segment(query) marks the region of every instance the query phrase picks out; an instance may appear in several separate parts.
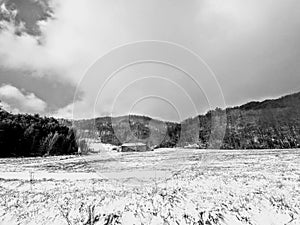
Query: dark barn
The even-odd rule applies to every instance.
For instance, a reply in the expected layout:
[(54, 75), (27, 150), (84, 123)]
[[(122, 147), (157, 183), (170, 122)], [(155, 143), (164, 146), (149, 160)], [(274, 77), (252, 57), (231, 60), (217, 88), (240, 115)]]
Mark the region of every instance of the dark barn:
[(121, 152), (143, 152), (152, 150), (145, 144), (143, 143), (124, 143), (121, 147)]

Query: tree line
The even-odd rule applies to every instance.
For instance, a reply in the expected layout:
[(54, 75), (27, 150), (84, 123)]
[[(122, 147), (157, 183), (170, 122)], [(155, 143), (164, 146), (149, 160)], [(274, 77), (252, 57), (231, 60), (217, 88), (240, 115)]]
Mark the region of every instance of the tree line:
[(18, 157), (58, 155), (67, 154), (72, 154), (78, 152), (78, 143), (76, 135), (76, 131), (72, 128), (61, 124), (54, 118), (42, 117), (37, 114), (33, 115), (25, 114), (19, 114), (15, 115), (7, 112), (0, 108), (0, 157)]
[[(204, 149), (209, 148), (234, 149), (267, 149), (296, 148), (300, 148), (300, 92), (273, 100), (266, 100), (262, 102), (251, 102), (244, 105), (225, 109), (216, 109), (210, 111), (204, 115), (199, 115), (193, 118), (186, 119), (180, 123), (161, 121), (142, 116), (129, 116), (130, 131), (124, 128), (128, 127), (128, 119), (122, 117), (113, 119), (119, 121), (112, 126), (112, 118), (106, 117), (93, 120), (87, 120), (77, 121), (78, 128), (87, 129), (93, 128), (97, 130), (102, 141), (108, 143), (116, 145), (120, 145), (124, 140), (128, 142), (138, 140), (140, 142), (147, 141), (147, 145), (161, 147), (183, 147), (191, 145), (195, 147)], [(226, 120), (215, 129), (216, 132), (212, 133), (213, 121)], [(220, 137), (221, 143), (212, 143), (216, 138), (213, 136)], [(114, 134), (117, 129), (118, 135)]]

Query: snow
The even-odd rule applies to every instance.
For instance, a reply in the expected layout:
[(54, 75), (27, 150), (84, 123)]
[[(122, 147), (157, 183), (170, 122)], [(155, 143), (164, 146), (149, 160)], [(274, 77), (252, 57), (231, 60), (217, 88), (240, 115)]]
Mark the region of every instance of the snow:
[[(42, 171), (36, 171), (33, 173), (34, 181), (45, 180), (81, 180), (96, 179), (100, 179), (102, 178), (99, 174), (95, 173), (79, 173), (81, 172), (73, 173), (64, 172), (58, 173), (54, 173)], [(13, 180), (30, 180), (30, 172), (0, 172), (0, 179)]]
[[(154, 152), (140, 153), (119, 153), (103, 147), (99, 153), (85, 156), (69, 156), (42, 158), (16, 159), (0, 159), (0, 224), (69, 224), (85, 224), (91, 216), (96, 220), (94, 224), (107, 224), (108, 219), (113, 224), (186, 224), (239, 225), (245, 224), (260, 225), (279, 225), (286, 224), (293, 225), (300, 224), (300, 188), (299, 184), (300, 164), (300, 152), (296, 150), (229, 151), (181, 149), (160, 149)], [(34, 174), (33, 179), (30, 183), (30, 173)]]

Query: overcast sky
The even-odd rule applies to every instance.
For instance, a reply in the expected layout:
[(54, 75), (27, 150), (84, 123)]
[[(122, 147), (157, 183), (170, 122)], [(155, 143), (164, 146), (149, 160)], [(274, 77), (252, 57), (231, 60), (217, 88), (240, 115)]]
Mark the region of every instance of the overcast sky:
[[(178, 120), (204, 112), (211, 108), (239, 105), (251, 100), (260, 100), (277, 97), (300, 90), (300, 0), (294, 0), (171, 0), (130, 0), (126, 1), (114, 0), (0, 0), (0, 98), (2, 106), (12, 112), (24, 112), (67, 117), (89, 117), (105, 115), (120, 115), (128, 113), (139, 113), (171, 120)], [(71, 113), (75, 104), (75, 113)]]

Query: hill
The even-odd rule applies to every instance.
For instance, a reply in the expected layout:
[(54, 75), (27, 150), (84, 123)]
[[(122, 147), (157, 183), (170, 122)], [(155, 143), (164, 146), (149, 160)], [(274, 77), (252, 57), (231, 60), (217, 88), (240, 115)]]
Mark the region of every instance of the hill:
[(78, 148), (75, 131), (67, 126), (60, 124), (59, 121), (53, 118), (41, 117), (38, 115), (21, 114), (15, 115), (11, 114), (0, 108), (0, 157), (37, 156), (71, 154), (76, 153)]
[(289, 95), (277, 99), (271, 100), (267, 100), (260, 102), (251, 102), (241, 106), (230, 109), (227, 109), (227, 128), (224, 143), (228, 145), (228, 148), (294, 148), (300, 146), (300, 93), (297, 93)]
[[(74, 125), (87, 135), (99, 136), (103, 142), (119, 145), (125, 142), (132, 142), (137, 141), (146, 143), (150, 146), (167, 147), (178, 147), (191, 146), (201, 148), (243, 149), (280, 148), (293, 148), (300, 147), (300, 93), (296, 93), (276, 99), (271, 99), (259, 102), (250, 102), (240, 106), (224, 109), (218, 109), (210, 111), (204, 115), (199, 115), (193, 118), (186, 119), (180, 123), (170, 122), (163, 121), (144, 116), (133, 115), (117, 117), (113, 118), (109, 117), (103, 117), (94, 119), (74, 121)], [(221, 140), (222, 137), (222, 143), (215, 143), (211, 140)], [(215, 135), (221, 138), (211, 138)], [(219, 130), (221, 134), (216, 134)], [(213, 125), (215, 129), (212, 131)]]

